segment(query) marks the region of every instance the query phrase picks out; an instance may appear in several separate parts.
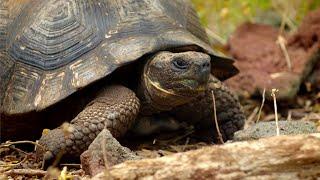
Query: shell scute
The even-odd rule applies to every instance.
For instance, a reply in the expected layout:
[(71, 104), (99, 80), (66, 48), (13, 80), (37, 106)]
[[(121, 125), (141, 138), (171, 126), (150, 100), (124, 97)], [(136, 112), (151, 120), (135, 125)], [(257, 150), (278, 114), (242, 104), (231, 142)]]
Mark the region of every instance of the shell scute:
[[(224, 70), (216, 72), (217, 77), (227, 71), (232, 75), (235, 71), (231, 61), (219, 56), (210, 46), (207, 36), (199, 21), (196, 13), (188, 0), (96, 0), (92, 1), (86, 0), (18, 0), (9, 8), (0, 2), (0, 12), (7, 12), (11, 17), (9, 22), (9, 17), (0, 15), (0, 19), (9, 23), (0, 26), (0, 52), (5, 58), (0, 58), (0, 63), (5, 64), (0, 69), (0, 80), (6, 83), (0, 90), (0, 103), (6, 114), (15, 114), (44, 109), (56, 103), (82, 88), (107, 76), (120, 67), (137, 60), (146, 54), (154, 53), (158, 51), (189, 46), (197, 46), (199, 50), (211, 55), (214, 66)], [(13, 0), (3, 0), (8, 2)]]

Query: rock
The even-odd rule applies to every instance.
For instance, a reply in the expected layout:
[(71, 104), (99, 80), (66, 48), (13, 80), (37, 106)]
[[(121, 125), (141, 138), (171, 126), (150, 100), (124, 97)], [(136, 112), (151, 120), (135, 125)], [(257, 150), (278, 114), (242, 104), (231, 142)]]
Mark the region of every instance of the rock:
[[(235, 133), (233, 141), (254, 140), (269, 137), (276, 136), (276, 122), (274, 121), (269, 121), (267, 122), (259, 122), (247, 128), (248, 129), (241, 130)], [(307, 121), (279, 121), (279, 125), (280, 135), (290, 135), (317, 133), (317, 128), (315, 124), (315, 123)]]
[[(91, 144), (88, 149), (88, 150), (83, 153), (82, 154), (80, 158), (81, 159), (82, 169), (88, 174), (92, 176), (97, 174), (101, 172), (106, 169), (105, 164), (109, 167), (110, 166), (121, 163), (127, 160), (139, 159), (137, 155), (136, 155), (129, 149), (125, 147), (121, 146), (121, 145), (111, 134), (108, 130), (104, 129), (96, 138)], [(105, 155), (107, 160), (106, 164), (104, 161), (102, 143), (107, 142), (105, 146)], [(104, 140), (105, 137), (105, 141)]]
[(308, 76), (307, 82), (309, 82), (311, 86), (311, 89), (320, 90), (320, 61), (319, 61), (316, 66), (315, 66), (313, 71), (309, 77)]
[(313, 134), (311, 135), (283, 136), (278, 136), (269, 138), (261, 139), (257, 141), (248, 141), (229, 143), (207, 147), (183, 153), (179, 153), (159, 158), (128, 161), (115, 166), (111, 167), (106, 175), (101, 173), (92, 179), (185, 179), (183, 180), (192, 179), (316, 179), (319, 177), (320, 161), (320, 134)]
[[(236, 76), (226, 81), (227, 85), (241, 96), (250, 96), (262, 94), (264, 87), (269, 95), (272, 88), (279, 89), (279, 93), (276, 97), (280, 100), (289, 100), (294, 98), (299, 90), (300, 85), (304, 81), (311, 71), (319, 57), (319, 46), (316, 42), (312, 44), (308, 43), (308, 47), (305, 47), (306, 42), (302, 42), (299, 38), (299, 33), (293, 36), (285, 34), (281, 35), (288, 41), (286, 48), (290, 58), (292, 68), (289, 69), (285, 56), (278, 43), (277, 42), (279, 33), (278, 29), (268, 25), (245, 23), (239, 27), (229, 40), (228, 47), (230, 53), (236, 60), (236, 66), (240, 69), (240, 73)], [(265, 97), (271, 99), (271, 96), (268, 95)]]
[(291, 40), (290, 44), (294, 44), (298, 43), (305, 48), (309, 48), (317, 44), (319, 45), (320, 39), (320, 9), (319, 9), (309, 13), (303, 20), (296, 34), (294, 34)]
[[(320, 45), (320, 9), (317, 10), (309, 13), (304, 19), (301, 25), (298, 30), (298, 33), (294, 35), (294, 36), (291, 41), (293, 41), (290, 43), (293, 43), (300, 42), (303, 47), (308, 48), (312, 47), (315, 44), (317, 44), (319, 49)], [(311, 84), (313, 89), (315, 89), (320, 90), (320, 60), (318, 60), (317, 65), (313, 68), (313, 72), (311, 74), (308, 78), (307, 82)], [(317, 58), (320, 59), (320, 57)]]

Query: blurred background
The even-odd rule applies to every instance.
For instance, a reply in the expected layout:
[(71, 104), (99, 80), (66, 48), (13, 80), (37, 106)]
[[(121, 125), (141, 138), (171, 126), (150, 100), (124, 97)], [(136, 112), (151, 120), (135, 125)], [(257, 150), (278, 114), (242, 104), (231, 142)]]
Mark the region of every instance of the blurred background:
[(207, 27), (208, 35), (223, 43), (227, 42), (227, 38), (236, 28), (240, 24), (245, 21), (262, 23), (279, 26), (283, 25), (289, 31), (295, 31), (305, 15), (310, 11), (320, 7), (320, 0), (192, 0), (197, 10), (202, 22)]
[(311, 120), (317, 123), (320, 131), (320, 13), (320, 0), (191, 0), (194, 4), (202, 23), (205, 27), (214, 47), (224, 50), (236, 60), (235, 65), (239, 68), (240, 72), (238, 75), (226, 81), (227, 86), (239, 95), (242, 104), (248, 118), (248, 124), (260, 118), (260, 111), (258, 114), (261, 99), (265, 96), (268, 102), (264, 108), (261, 116), (261, 120), (268, 121), (275, 119), (273, 109), (272, 98), (269, 93), (274, 89), (279, 90), (277, 95), (280, 112), (279, 117), (283, 119), (296, 119), (294, 120), (306, 119)]

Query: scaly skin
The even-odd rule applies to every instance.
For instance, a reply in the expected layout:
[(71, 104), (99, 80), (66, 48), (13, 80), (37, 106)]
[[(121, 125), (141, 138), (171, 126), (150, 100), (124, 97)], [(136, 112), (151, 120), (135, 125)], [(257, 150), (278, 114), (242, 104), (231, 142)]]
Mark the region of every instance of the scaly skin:
[[(140, 105), (139, 100), (131, 90), (122, 86), (114, 85), (102, 90), (96, 98), (75, 118), (70, 122), (71, 132), (68, 132), (61, 127), (55, 129), (48, 132), (48, 134), (43, 135), (39, 141), (39, 143), (45, 147), (46, 155), (50, 155), (47, 158), (55, 157), (60, 151), (67, 155), (74, 157), (80, 156), (83, 151), (85, 151), (96, 137), (103, 129), (106, 125), (107, 129), (110, 131), (114, 138), (117, 138), (121, 136), (130, 128), (139, 112)], [(43, 154), (44, 152), (40, 148), (38, 154)]]
[[(142, 77), (136, 93), (137, 95), (131, 90), (122, 86), (113, 86), (107, 87), (101, 91), (97, 97), (70, 123), (71, 128), (71, 132), (67, 132), (62, 127), (52, 130), (41, 138), (39, 143), (46, 148), (44, 153), (46, 158), (55, 157), (60, 151), (77, 158), (90, 144), (103, 129), (105, 125), (115, 139), (125, 134), (134, 122), (138, 114), (143, 115), (153, 115), (154, 113), (171, 112), (182, 121), (189, 121), (209, 129), (215, 129), (214, 125), (212, 107), (212, 98), (211, 91), (213, 91), (216, 97), (217, 112), (220, 129), (225, 140), (233, 138), (233, 133), (243, 127), (244, 121), (244, 116), (237, 98), (215, 78), (210, 75), (210, 57), (206, 54), (192, 51), (188, 52), (175, 53), (163, 51), (151, 57), (144, 66)], [(139, 98), (143, 107), (140, 112), (140, 107)], [(212, 136), (217, 137), (217, 133)]]
[[(224, 140), (232, 139), (235, 132), (243, 128), (245, 120), (245, 117), (238, 99), (232, 92), (217, 79), (211, 75), (209, 80), (208, 87), (207, 91), (196, 98), (196, 99), (189, 103), (176, 108), (173, 111), (174, 116), (181, 121), (187, 121), (192, 124), (199, 125), (201, 129), (207, 129), (211, 131), (211, 132), (216, 130), (214, 118), (212, 92), (213, 90), (215, 97), (217, 117), (220, 130)], [(214, 137), (217, 138), (217, 132), (214, 132)], [(215, 140), (218, 141), (218, 139)]]

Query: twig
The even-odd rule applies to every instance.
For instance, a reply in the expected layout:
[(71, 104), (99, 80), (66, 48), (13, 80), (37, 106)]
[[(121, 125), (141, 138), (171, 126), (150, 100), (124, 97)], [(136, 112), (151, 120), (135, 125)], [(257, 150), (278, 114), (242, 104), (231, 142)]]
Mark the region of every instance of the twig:
[(220, 131), (220, 130), (217, 118), (216, 108), (216, 104), (215, 97), (213, 91), (211, 91), (212, 95), (213, 105), (214, 115), (214, 119), (216, 128), (218, 135), (218, 137), (221, 143), (224, 144), (224, 139), (223, 141), (222, 135)]
[(0, 167), (10, 167), (11, 168), (16, 167), (20, 165), (24, 162), (27, 161), (28, 157), (28, 155), (24, 155), (26, 156), (23, 158), (24, 159), (19, 162), (14, 164), (15, 163), (4, 164), (6, 165), (0, 165)]
[(23, 154), (27, 155), (30, 154), (18, 148), (14, 147), (12, 147), (10, 146), (9, 148)]
[(21, 162), (13, 163), (9, 163), (3, 164), (5, 165), (0, 164), (0, 167), (8, 167), (8, 169), (11, 169), (20, 165), (26, 161), (27, 161), (27, 158), (28, 160), (30, 154), (17, 148), (10, 146), (8, 148), (16, 151), (25, 155), (23, 159), (24, 160), (19, 161)]
[(11, 169), (14, 169), (11, 167), (2, 167), (0, 170), (0, 180), (1, 178), (1, 174), (3, 174), (3, 172), (7, 172)]
[(282, 15), (282, 18), (280, 26), (280, 33), (281, 35), (284, 31), (286, 23), (285, 19), (285, 15)]
[(177, 138), (171, 139), (167, 142), (177, 143), (176, 142), (184, 138), (189, 136), (190, 135), (194, 133), (194, 130), (192, 129), (188, 131), (187, 132), (180, 136), (175, 137)]
[(45, 149), (44, 147), (36, 142), (30, 141), (18, 141), (12, 142), (8, 141), (0, 145), (0, 149), (3, 148), (18, 144), (32, 144), (43, 149)]
[(291, 121), (292, 119), (292, 111), (290, 109), (288, 112), (287, 121)]
[(250, 115), (249, 115), (245, 123), (244, 129), (246, 129), (252, 125), (254, 121), (254, 119), (256, 116), (259, 110), (258, 106), (257, 108), (256, 106)]
[(10, 176), (22, 175), (35, 176), (45, 176), (47, 173), (47, 171), (36, 169), (14, 169), (10, 170), (6, 172), (4, 172), (5, 175)]
[(261, 105), (259, 109), (257, 120), (256, 122), (258, 122), (260, 120), (261, 114), (265, 101), (265, 96), (266, 88), (263, 89), (262, 100)]
[[(26, 141), (26, 140), (24, 141), (18, 141), (12, 142), (8, 141), (0, 145), (0, 149), (3, 148), (8, 148), (6, 147), (13, 148), (10, 146), (14, 145), (21, 144), (31, 144), (35, 145), (35, 148), (33, 149), (36, 149), (36, 147), (40, 147), (43, 151), (45, 148), (37, 142), (30, 141)], [(28, 157), (28, 156), (27, 152), (26, 155), (24, 159), (20, 162), (16, 164), (12, 164), (8, 166), (17, 166), (26, 161)], [(21, 151), (19, 151), (21, 154), (22, 149)], [(44, 162), (43, 160), (43, 164), (44, 166)], [(17, 148), (14, 149), (17, 150)]]
[(157, 144), (156, 143), (160, 145), (165, 144), (173, 144), (182, 139), (189, 136), (190, 135), (194, 133), (194, 130), (192, 129), (189, 130), (184, 133), (184, 134), (177, 136), (174, 138), (173, 138), (162, 140), (155, 139), (153, 140), (153, 144)]
[(182, 151), (185, 151), (187, 145), (189, 144), (190, 139), (189, 136), (186, 140), (186, 141), (182, 149)]
[(291, 72), (292, 68), (291, 60), (286, 47), (286, 41), (284, 37), (280, 35), (279, 35), (277, 39), (276, 43), (279, 44), (281, 50), (285, 57), (286, 62), (289, 70), (290, 70)]
[[(290, 1), (273, 1), (272, 4), (273, 7), (278, 14), (281, 14), (282, 20), (281, 19), (280, 32), (282, 34), (284, 32), (286, 24), (292, 32), (294, 30), (297, 28), (293, 21), (291, 19), (289, 15), (289, 5)], [(279, 7), (282, 5), (274, 3), (275, 2), (284, 2), (287, 4), (283, 4), (284, 8)]]
[(80, 168), (81, 166), (81, 164), (69, 164), (65, 163), (67, 164), (60, 164), (60, 166), (62, 166), (65, 167), (63, 166), (75, 168)]
[(276, 133), (278, 137), (280, 134), (279, 126), (278, 121), (277, 106), (276, 97), (275, 93), (279, 91), (276, 89), (272, 89), (271, 96), (273, 97), (274, 105), (275, 116), (276, 126)]

